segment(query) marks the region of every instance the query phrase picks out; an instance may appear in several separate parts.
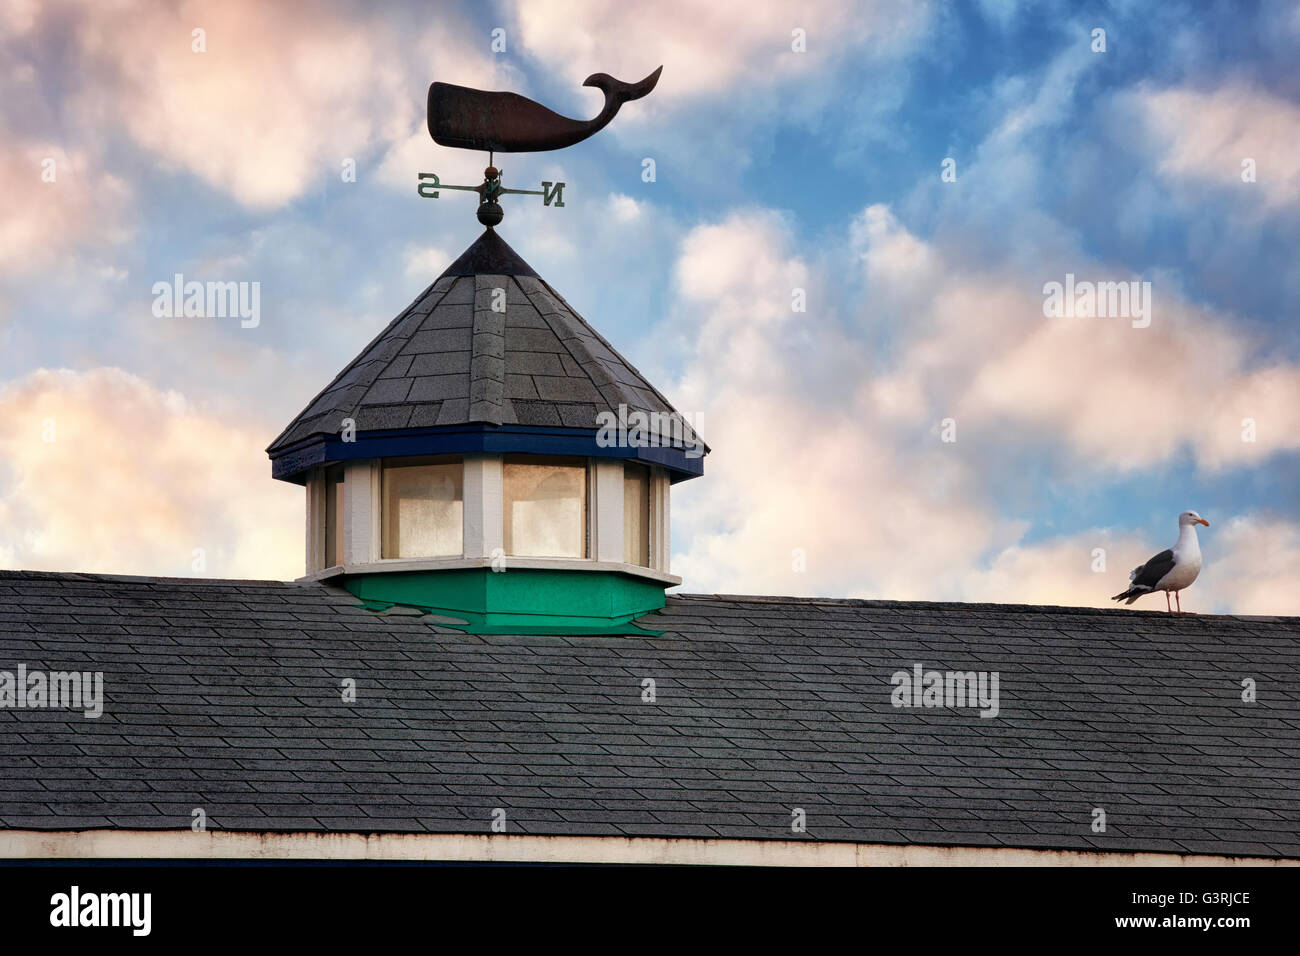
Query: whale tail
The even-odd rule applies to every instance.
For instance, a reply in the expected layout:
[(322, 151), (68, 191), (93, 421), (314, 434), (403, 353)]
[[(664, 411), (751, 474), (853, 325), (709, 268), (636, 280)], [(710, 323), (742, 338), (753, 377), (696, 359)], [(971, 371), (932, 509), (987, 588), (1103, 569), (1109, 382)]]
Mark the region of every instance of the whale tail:
[(606, 95), (606, 110), (612, 107), (615, 111), (623, 103), (642, 98), (650, 93), (656, 86), (663, 68), (662, 65), (638, 83), (628, 83), (617, 79), (606, 73), (591, 74), (582, 85), (598, 88)]

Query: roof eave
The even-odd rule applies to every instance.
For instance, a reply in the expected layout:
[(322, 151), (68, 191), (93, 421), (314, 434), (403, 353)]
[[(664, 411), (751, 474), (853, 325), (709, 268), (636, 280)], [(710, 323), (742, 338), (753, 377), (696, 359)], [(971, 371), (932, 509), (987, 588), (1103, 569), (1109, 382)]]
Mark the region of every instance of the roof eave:
[(357, 432), (349, 442), (337, 435), (318, 433), (269, 454), (274, 478), (303, 485), (311, 468), (343, 461), (438, 454), (465, 454), (469, 453), (563, 455), (637, 461), (666, 468), (673, 483), (702, 475), (705, 451), (670, 445), (648, 445), (633, 447), (611, 447), (598, 441), (598, 429), (560, 428), (536, 426), (470, 424), (414, 429), (403, 429)]

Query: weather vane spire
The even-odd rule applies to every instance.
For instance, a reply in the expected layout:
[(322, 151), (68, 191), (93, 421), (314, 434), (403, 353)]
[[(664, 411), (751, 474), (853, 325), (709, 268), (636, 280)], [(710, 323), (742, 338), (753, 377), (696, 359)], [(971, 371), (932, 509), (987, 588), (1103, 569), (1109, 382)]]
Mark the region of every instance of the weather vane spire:
[(484, 91), (438, 82), (431, 83), (428, 96), (428, 128), (432, 139), (441, 146), (489, 151), (489, 163), (480, 186), (444, 185), (435, 173), (420, 173), (418, 191), (422, 197), (438, 199), (440, 189), (476, 192), (481, 197), (477, 213), (480, 222), (490, 228), (501, 222), (503, 212), (497, 199), (504, 194), (541, 195), (545, 206), (563, 207), (563, 182), (542, 182), (540, 190), (507, 189), (501, 185), (502, 171), (494, 165), (494, 152), (527, 152), (560, 149), (579, 143), (605, 127), (618, 112), (623, 103), (646, 96), (655, 88), (662, 70), (662, 65), (639, 83), (626, 83), (602, 72), (588, 76), (583, 85), (597, 87), (605, 94), (605, 106), (594, 119), (583, 121), (567, 118), (532, 100), (511, 92)]

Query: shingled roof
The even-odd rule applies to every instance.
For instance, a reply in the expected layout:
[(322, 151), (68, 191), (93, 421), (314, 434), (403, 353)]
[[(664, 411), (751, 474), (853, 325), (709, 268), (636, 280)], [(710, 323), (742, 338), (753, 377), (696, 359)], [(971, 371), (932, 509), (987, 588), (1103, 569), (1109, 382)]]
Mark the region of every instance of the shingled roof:
[[(273, 456), (314, 435), (338, 435), (344, 419), (354, 419), (358, 432), (471, 424), (543, 426), (597, 429), (597, 413), (620, 409), (677, 415), (670, 403), (490, 228), (365, 348), (291, 423), (267, 449)], [(686, 442), (695, 434), (685, 425)]]
[[(511, 833), (714, 837), (1300, 857), (1300, 620), (1067, 608), (679, 595), (643, 622), (664, 633), (656, 637), (469, 636), (413, 614), (374, 614), (341, 589), (315, 584), (0, 572), (0, 669), (101, 670), (105, 676), (104, 714), (96, 720), (65, 710), (0, 710), (0, 826), (44, 830), (103, 828), (187, 829), (192, 808), (204, 807), (211, 828), (255, 831), (488, 832), (492, 808), (506, 807)], [(915, 663), (941, 670), (999, 671), (1001, 714), (987, 720), (970, 711), (891, 707), (890, 675)], [(807, 810), (807, 834), (791, 835), (791, 808)], [(340, 681), (355, 678), (358, 702), (341, 702)], [(1242, 702), (1242, 679), (1256, 681), (1258, 701)], [(1098, 806), (1108, 814), (1106, 833), (1090, 829)], [(641, 699), (645, 678), (656, 681), (656, 701)]]

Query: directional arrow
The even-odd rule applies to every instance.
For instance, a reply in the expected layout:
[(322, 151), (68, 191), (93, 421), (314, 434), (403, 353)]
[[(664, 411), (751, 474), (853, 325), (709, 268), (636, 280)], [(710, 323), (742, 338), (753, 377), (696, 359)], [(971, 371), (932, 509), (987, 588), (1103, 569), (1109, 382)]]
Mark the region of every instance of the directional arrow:
[(419, 173), (417, 191), (422, 198), (438, 199), (440, 190), (452, 190), (478, 193), (480, 199), (478, 219), (486, 225), (491, 226), (500, 222), (504, 214), (498, 203), (498, 197), (509, 194), (542, 196), (544, 206), (564, 207), (563, 193), (566, 183), (560, 182), (542, 181), (540, 190), (516, 189), (507, 188), (501, 185), (501, 171), (492, 165), (485, 170), (484, 182), (476, 186), (471, 186), (443, 183), (436, 173)]

